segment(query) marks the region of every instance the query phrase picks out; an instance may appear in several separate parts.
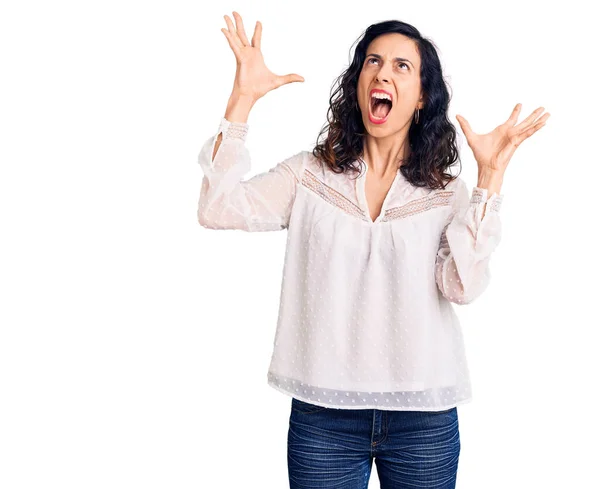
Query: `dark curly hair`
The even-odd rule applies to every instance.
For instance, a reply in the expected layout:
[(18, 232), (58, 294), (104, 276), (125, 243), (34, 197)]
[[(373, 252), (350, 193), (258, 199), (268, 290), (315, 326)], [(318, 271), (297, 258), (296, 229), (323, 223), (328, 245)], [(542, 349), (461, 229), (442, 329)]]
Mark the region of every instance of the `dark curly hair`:
[[(444, 188), (448, 182), (458, 177), (446, 171), (460, 158), (456, 144), (456, 129), (447, 116), (450, 99), (450, 94), (443, 75), (440, 60), (433, 42), (423, 37), (417, 29), (411, 25), (397, 20), (388, 20), (369, 26), (358, 41), (351, 64), (336, 80), (338, 86), (331, 95), (327, 118), (328, 122), (322, 128), (312, 153), (319, 161), (324, 162), (334, 173), (353, 172), (360, 173), (360, 169), (353, 164), (357, 161), (361, 161), (364, 137), (366, 133), (358, 103), (357, 94), (358, 81), (366, 55), (366, 50), (373, 39), (385, 33), (399, 33), (414, 40), (421, 59), (420, 77), (425, 103), (420, 111), (418, 125), (412, 120), (408, 133), (409, 155), (399, 169), (411, 184), (421, 187), (427, 186), (432, 189)], [(322, 142), (318, 141), (326, 133), (326, 139)]]

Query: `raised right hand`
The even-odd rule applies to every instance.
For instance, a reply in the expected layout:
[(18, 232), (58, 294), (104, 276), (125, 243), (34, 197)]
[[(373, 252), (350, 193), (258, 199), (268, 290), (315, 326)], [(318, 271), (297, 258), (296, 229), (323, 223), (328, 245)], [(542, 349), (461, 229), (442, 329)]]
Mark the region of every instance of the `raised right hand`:
[(270, 91), (283, 85), (294, 82), (304, 82), (304, 78), (298, 74), (276, 75), (266, 67), (261, 50), (261, 42), (262, 24), (257, 21), (251, 44), (246, 37), (241, 16), (235, 10), (233, 14), (236, 22), (235, 28), (230, 18), (226, 15), (224, 16), (229, 29), (222, 28), (221, 30), (225, 35), (237, 61), (236, 74), (232, 93), (249, 98), (254, 102)]

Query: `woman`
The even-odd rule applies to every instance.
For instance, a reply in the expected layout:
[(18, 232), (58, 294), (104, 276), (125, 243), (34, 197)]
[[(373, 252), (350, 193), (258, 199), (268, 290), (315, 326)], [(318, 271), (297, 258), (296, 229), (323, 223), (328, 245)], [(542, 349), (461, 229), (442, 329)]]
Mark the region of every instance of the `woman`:
[(455, 128), (448, 119), (449, 96), (435, 47), (412, 26), (395, 20), (369, 26), (357, 45), (352, 63), (343, 75), (331, 102), (326, 138), (310, 152), (302, 151), (244, 182), (242, 178), (250, 169), (250, 157), (245, 146), (248, 113), (257, 100), (276, 87), (305, 80), (295, 73), (279, 77), (266, 68), (261, 52), (261, 24), (257, 22), (252, 42), (248, 42), (240, 15), (234, 12), (236, 27), (226, 15), (227, 29), (222, 29), (237, 60), (236, 78), (227, 109), (215, 136), (206, 140), (198, 159), (204, 173), (198, 209), (198, 220), (205, 228), (255, 231), (288, 230), (280, 310), (268, 378), (270, 386), (292, 397), (288, 442), (288, 467), (290, 488), (366, 488), (374, 459), (382, 489), (401, 487), (455, 488), (460, 445), (457, 406), (471, 400), (471, 386), (460, 325), (451, 303), (467, 304), (482, 294), (490, 280), (489, 261), (500, 239), (500, 191), (507, 164), (518, 145), (542, 127), (549, 116), (541, 107), (518, 125), (519, 103), (507, 121), (485, 135), (474, 134), (465, 118), (456, 116), (478, 163), (478, 181), (470, 195), (463, 180), (447, 171), (458, 159)]

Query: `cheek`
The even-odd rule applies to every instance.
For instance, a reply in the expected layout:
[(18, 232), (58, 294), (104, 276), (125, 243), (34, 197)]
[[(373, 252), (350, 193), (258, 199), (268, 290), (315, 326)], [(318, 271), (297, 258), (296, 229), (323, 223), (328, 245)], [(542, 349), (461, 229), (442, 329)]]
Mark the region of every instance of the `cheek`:
[(363, 96), (362, 91), (359, 91), (357, 95), (358, 102), (359, 106), (362, 110), (365, 110), (367, 107), (367, 102), (365, 97)]
[(358, 81), (357, 86), (357, 91), (359, 96), (364, 96), (364, 92), (368, 89), (369, 83), (369, 82), (366, 77), (362, 76), (361, 76)]

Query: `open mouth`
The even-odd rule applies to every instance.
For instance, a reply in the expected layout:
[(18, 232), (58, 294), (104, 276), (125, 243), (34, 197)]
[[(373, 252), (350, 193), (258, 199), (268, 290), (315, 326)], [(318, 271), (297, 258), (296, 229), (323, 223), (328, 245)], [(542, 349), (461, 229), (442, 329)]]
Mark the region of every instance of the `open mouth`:
[(384, 98), (376, 92), (371, 94), (370, 105), (370, 114), (373, 122), (382, 121), (382, 122), (386, 120), (392, 108), (392, 102), (389, 98)]

